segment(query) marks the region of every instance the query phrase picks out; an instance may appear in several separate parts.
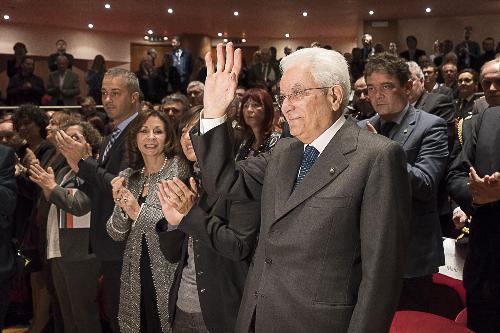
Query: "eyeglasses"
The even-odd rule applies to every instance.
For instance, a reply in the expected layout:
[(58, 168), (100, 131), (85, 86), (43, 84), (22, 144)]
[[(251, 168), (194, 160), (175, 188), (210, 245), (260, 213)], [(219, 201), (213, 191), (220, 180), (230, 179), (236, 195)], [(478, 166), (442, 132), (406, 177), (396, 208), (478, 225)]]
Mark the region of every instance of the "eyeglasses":
[(280, 94), (275, 96), (275, 99), (279, 106), (281, 108), (286, 98), (291, 103), (297, 102), (303, 99), (306, 95), (308, 91), (315, 90), (319, 90), (328, 89), (332, 87), (318, 87), (316, 88), (308, 88), (292, 92), (293, 93), (287, 94)]

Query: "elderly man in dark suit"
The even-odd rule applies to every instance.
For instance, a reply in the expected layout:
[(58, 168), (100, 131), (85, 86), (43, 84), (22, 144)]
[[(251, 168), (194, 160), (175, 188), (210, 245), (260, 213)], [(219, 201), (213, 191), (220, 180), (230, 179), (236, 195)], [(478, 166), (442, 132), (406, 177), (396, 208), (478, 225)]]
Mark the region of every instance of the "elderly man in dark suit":
[(273, 151), (235, 164), (227, 126), (223, 126), (226, 109), (233, 99), (241, 66), (241, 50), (233, 51), (233, 43), (227, 43), (225, 62), (222, 43), (217, 46), (217, 72), (208, 53), (206, 57), (208, 72), (200, 132), (192, 131), (192, 139), (203, 175), (204, 186), (209, 195), (223, 194), (234, 199), (256, 199), (261, 201), (261, 224), (259, 241), (247, 280), (235, 332), (388, 332), (399, 297), (405, 254), (405, 238), (410, 210), (410, 190), (403, 151), (398, 144), (362, 130), (341, 114), (348, 101), (350, 86), (348, 67), (342, 55), (334, 51), (318, 48), (301, 49), (281, 60), (282, 75), (280, 104), (294, 138), (280, 139)]
[(125, 242), (114, 242), (106, 230), (106, 223), (112, 213), (114, 205), (112, 194), (111, 181), (119, 172), (127, 167), (123, 149), (130, 123), (134, 120), (138, 113), (140, 106), (139, 96), (140, 92), (139, 83), (135, 74), (120, 68), (115, 68), (107, 71), (102, 81), (102, 98), (105, 111), (115, 126), (113, 132), (104, 141), (100, 150), (98, 159), (89, 156), (86, 147), (62, 132), (57, 133), (57, 144), (73, 170), (82, 181), (79, 186), (91, 199), (90, 242), (91, 249), (101, 264), (101, 270), (103, 274), (104, 294), (108, 308), (108, 314), (113, 332), (119, 332), (117, 316), (118, 311), (121, 269)]
[[(498, 275), (500, 271), (498, 251), (498, 229), (497, 222), (500, 211), (499, 206), (500, 197), (497, 182), (492, 179), (488, 181), (486, 175), (497, 175), (500, 168), (498, 157), (500, 107), (500, 60), (493, 60), (484, 65), (481, 72), (481, 84), (485, 93), (486, 103), (494, 108), (486, 109), (468, 119), (464, 119), (461, 129), (462, 136), (455, 146), (454, 152), (457, 156), (450, 165), (447, 178), (450, 195), (458, 204), (455, 223), (459, 229), (463, 226), (468, 217), (472, 217), (471, 221), (470, 248), (464, 271), (464, 284), (467, 292), (468, 326), (478, 332), (495, 332), (500, 325), (499, 302), (500, 296), (498, 292), (500, 288)], [(475, 167), (474, 172), (468, 167)], [(495, 184), (497, 188), (495, 193)]]
[(413, 84), (408, 66), (401, 58), (386, 53), (370, 58), (364, 70), (371, 102), (377, 114), (365, 124), (372, 131), (383, 135), (397, 142), (406, 151), (407, 176), (411, 182), (412, 194), (412, 213), (410, 225), (410, 236), (402, 291), (399, 308), (405, 310), (426, 311), (429, 304), (432, 281), (432, 274), (438, 271), (438, 267), (444, 264), (444, 255), (437, 201), (438, 186), (444, 174), (448, 160), (448, 150), (446, 122), (441, 118), (414, 107), (409, 103), (408, 98)]
[(0, 235), (0, 331), (2, 331), (4, 318), (7, 311), (9, 296), (10, 282), (15, 265), (14, 253), (11, 238), (12, 221), (11, 216), (13, 214), (16, 204), (16, 183), (14, 175), (15, 171), (15, 156), (14, 151), (6, 146), (0, 144)]

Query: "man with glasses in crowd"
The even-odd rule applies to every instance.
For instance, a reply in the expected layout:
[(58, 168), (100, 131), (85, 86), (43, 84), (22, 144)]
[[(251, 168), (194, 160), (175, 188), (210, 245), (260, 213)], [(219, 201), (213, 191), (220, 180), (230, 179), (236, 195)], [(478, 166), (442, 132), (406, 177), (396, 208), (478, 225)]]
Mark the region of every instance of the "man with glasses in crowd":
[(404, 258), (404, 242), (410, 202), (410, 191), (404, 154), (399, 144), (362, 130), (351, 120), (341, 115), (348, 102), (350, 83), (347, 63), (342, 55), (334, 51), (318, 48), (301, 49), (281, 60), (282, 72), (280, 104), (294, 138), (281, 139), (272, 151), (235, 164), (227, 126), (223, 125), (227, 108), (233, 100), (241, 67), (241, 50), (234, 51), (232, 43), (227, 43), (225, 60), (222, 43), (217, 46), (217, 67), (216, 71), (209, 53), (206, 57), (208, 73), (205, 88), (204, 107), (200, 128), (192, 132), (192, 139), (203, 175), (204, 187), (210, 195), (224, 194), (234, 200), (247, 199), (260, 200), (262, 204), (260, 238), (249, 273), (237, 322), (236, 332), (383, 332), (389, 329), (399, 296)]

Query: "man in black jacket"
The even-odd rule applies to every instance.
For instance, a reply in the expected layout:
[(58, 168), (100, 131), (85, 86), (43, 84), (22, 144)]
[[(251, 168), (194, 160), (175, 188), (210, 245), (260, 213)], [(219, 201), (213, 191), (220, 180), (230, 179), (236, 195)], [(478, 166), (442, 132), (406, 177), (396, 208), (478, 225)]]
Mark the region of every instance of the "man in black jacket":
[(8, 306), (10, 283), (15, 262), (13, 249), (11, 241), (11, 233), (12, 221), (11, 216), (14, 211), (16, 204), (16, 183), (14, 174), (15, 166), (15, 156), (14, 151), (4, 145), (0, 145), (0, 235), (0, 332), (3, 328), (3, 322)]
[(90, 230), (90, 243), (91, 249), (101, 263), (101, 270), (103, 274), (104, 293), (113, 332), (119, 332), (117, 316), (118, 310), (122, 261), (125, 243), (113, 241), (106, 231), (106, 223), (112, 213), (114, 206), (110, 182), (119, 172), (127, 167), (123, 157), (125, 152), (124, 147), (130, 123), (134, 120), (140, 107), (140, 92), (138, 80), (135, 74), (120, 68), (110, 69), (105, 75), (102, 84), (102, 101), (107, 115), (112, 121), (115, 126), (111, 135), (104, 140), (97, 160), (88, 155), (84, 146), (60, 131), (57, 136), (57, 142), (68, 163), (82, 181), (79, 188), (92, 198)]
[(44, 84), (42, 79), (34, 74), (34, 60), (30, 57), (24, 57), (21, 64), (21, 71), (10, 79), (7, 91), (7, 100), (10, 105), (19, 105), (28, 103), (36, 105), (40, 105), (41, 99), (45, 92)]

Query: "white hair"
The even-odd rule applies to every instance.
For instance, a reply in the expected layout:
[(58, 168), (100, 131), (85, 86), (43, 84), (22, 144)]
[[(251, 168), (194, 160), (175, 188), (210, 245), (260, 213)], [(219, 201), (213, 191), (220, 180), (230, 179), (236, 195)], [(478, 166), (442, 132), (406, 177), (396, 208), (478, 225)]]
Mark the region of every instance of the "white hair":
[(351, 88), (350, 78), (348, 65), (343, 55), (335, 51), (316, 47), (314, 48), (303, 48), (283, 58), (280, 63), (281, 72), (284, 73), (289, 69), (296, 66), (307, 66), (315, 82), (321, 87), (331, 87), (338, 84), (342, 89), (343, 95), (341, 106), (341, 111), (347, 106)]
[(407, 64), (409, 68), (410, 72), (415, 72), (416, 75), (419, 79), (424, 77), (424, 74), (421, 68), (416, 62), (412, 61), (408, 61)]
[(205, 86), (203, 82), (199, 81), (193, 81), (189, 82), (189, 83), (187, 87), (188, 88), (192, 86), (197, 86), (201, 88), (201, 90), (204, 90)]

